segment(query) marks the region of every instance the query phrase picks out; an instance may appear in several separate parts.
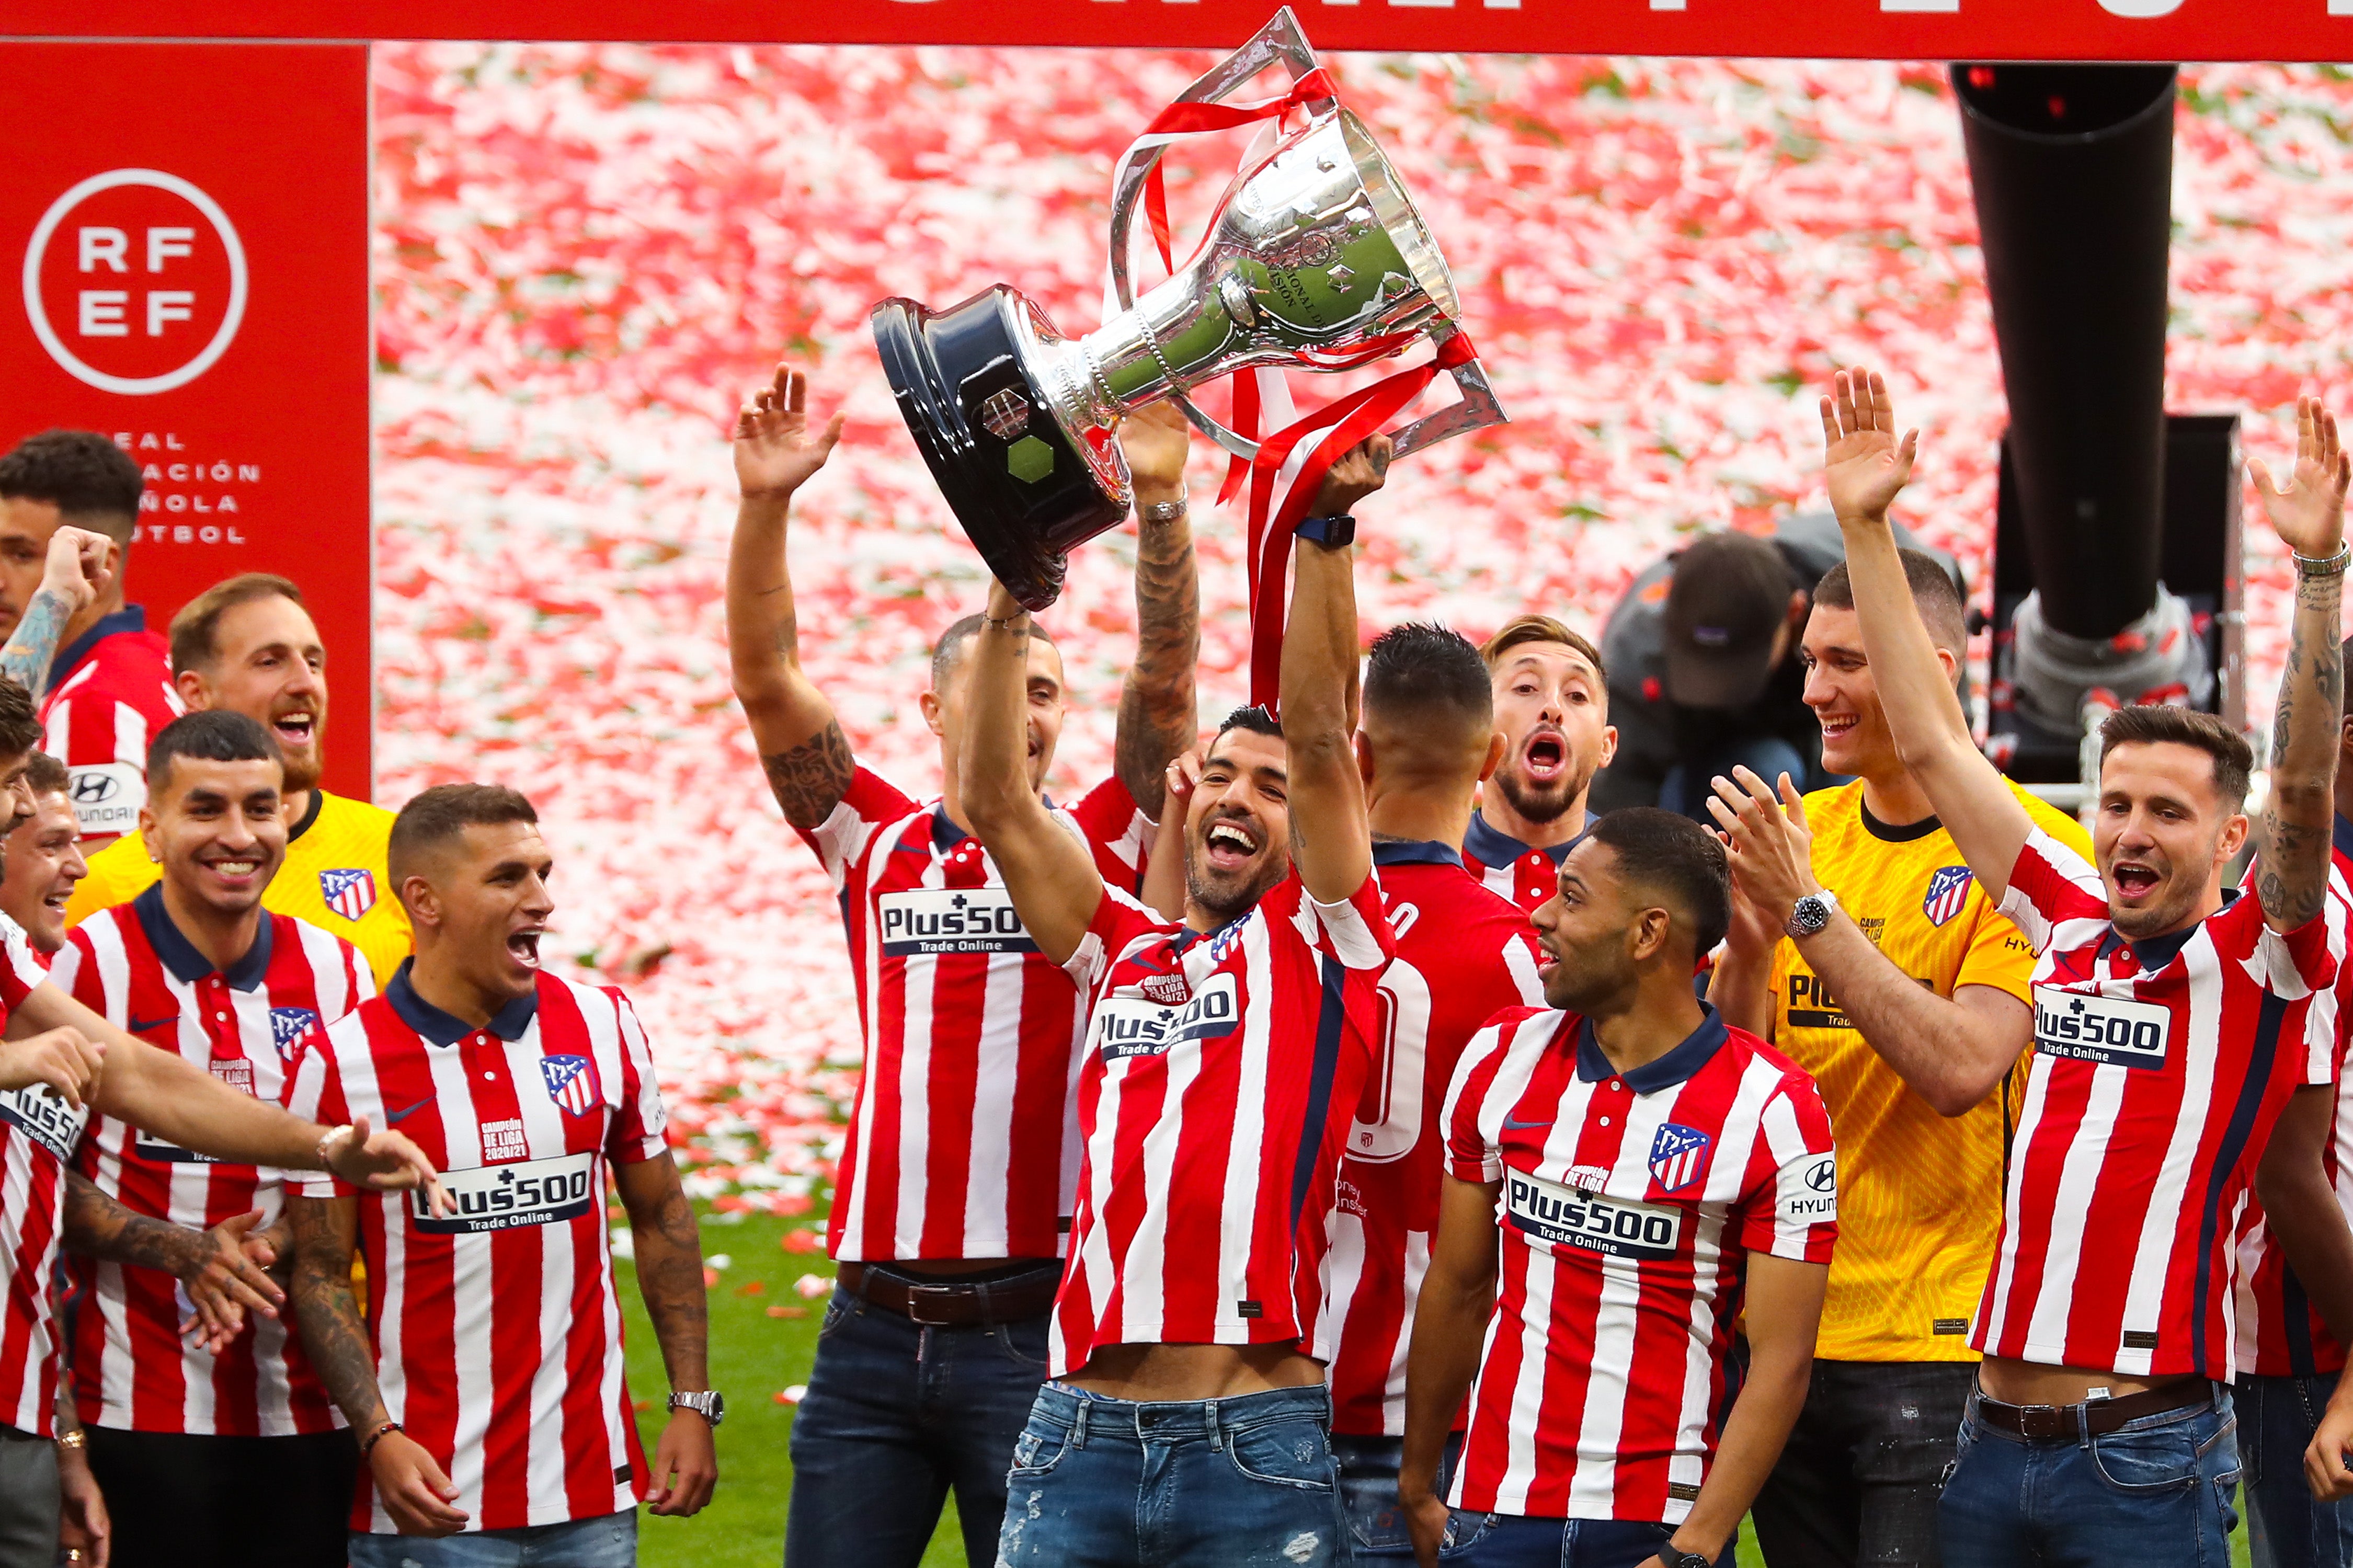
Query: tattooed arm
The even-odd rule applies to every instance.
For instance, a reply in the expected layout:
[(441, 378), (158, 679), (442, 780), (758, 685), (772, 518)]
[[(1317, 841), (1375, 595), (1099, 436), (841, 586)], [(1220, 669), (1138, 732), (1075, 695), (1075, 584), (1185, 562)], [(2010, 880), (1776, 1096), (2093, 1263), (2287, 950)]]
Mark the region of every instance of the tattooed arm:
[[(673, 1392), (691, 1393), (709, 1391), (707, 1307), (698, 1227), (672, 1157), (666, 1152), (652, 1159), (615, 1166), (615, 1179), (630, 1224), (638, 1283)], [(681, 1407), (672, 1411), (653, 1455), (649, 1511), (665, 1515), (692, 1515), (708, 1503), (718, 1477), (712, 1428), (699, 1413)]]
[(20, 684), (38, 702), (46, 689), (55, 655), (69, 622), (100, 595), (113, 575), (107, 557), (114, 543), (100, 533), (70, 526), (59, 526), (49, 540), (42, 582), (0, 652), (0, 673)]
[(1138, 619), (1138, 650), (1124, 680), (1116, 727), (1115, 772), (1135, 803), (1147, 813), (1159, 808), (1168, 763), (1192, 746), (1198, 736), (1195, 680), (1199, 651), (1199, 601), (1190, 521), (1181, 513), (1171, 521), (1153, 521), (1146, 510), (1156, 504), (1183, 505), (1189, 426), (1172, 404), (1156, 404), (1128, 416), (1119, 437), (1134, 481), (1139, 536), (1134, 587)]
[(787, 821), (797, 828), (815, 828), (832, 813), (854, 774), (849, 747), (830, 704), (800, 668), (794, 595), (786, 560), (787, 510), (792, 495), (825, 463), (840, 434), (840, 414), (815, 436), (807, 428), (805, 377), (781, 365), (774, 380), (739, 414), (733, 450), (742, 497), (729, 558), (725, 602), (733, 689), (747, 716), (765, 772)]
[[(293, 1252), (292, 1297), (302, 1341), (311, 1364), (360, 1441), (374, 1480), (400, 1533), (436, 1536), (456, 1533), (470, 1517), (452, 1504), (459, 1492), (432, 1457), (401, 1430), (384, 1431), (390, 1421), (377, 1382), (375, 1354), (351, 1289), (358, 1219), (356, 1197), (311, 1198), (290, 1194), (287, 1202)], [(372, 1272), (382, 1259), (370, 1259)]]
[(117, 1263), (159, 1270), (182, 1279), (194, 1312), (180, 1329), (195, 1344), (216, 1353), (241, 1333), (248, 1309), (275, 1318), (285, 1294), (265, 1270), (278, 1255), (264, 1236), (248, 1237), (261, 1217), (259, 1210), (234, 1216), (209, 1230), (200, 1231), (135, 1212), (105, 1194), (79, 1172), (68, 1172), (61, 1240), (66, 1250)]
[[(2276, 706), (2270, 788), (2257, 828), (2257, 890), (2268, 923), (2276, 931), (2295, 931), (2320, 911), (2327, 895), (2342, 706), (2340, 604), (2343, 571), (2310, 575), (2300, 565), (2288, 653)], [(2251, 477), (2274, 531), (2304, 562), (2335, 557), (2342, 544), (2345, 500), (2353, 463), (2340, 443), (2336, 421), (2316, 399), (2299, 399), (2297, 462), (2287, 485), (2276, 488), (2260, 458), (2250, 462)]]

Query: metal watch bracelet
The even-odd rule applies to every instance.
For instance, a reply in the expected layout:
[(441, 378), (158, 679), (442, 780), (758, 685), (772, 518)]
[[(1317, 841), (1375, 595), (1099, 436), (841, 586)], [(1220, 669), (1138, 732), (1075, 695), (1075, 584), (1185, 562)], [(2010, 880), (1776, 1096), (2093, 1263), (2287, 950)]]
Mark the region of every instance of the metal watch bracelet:
[(2333, 578), (2345, 575), (2349, 563), (2353, 563), (2353, 545), (2342, 546), (2333, 556), (2322, 558), (2308, 557), (2291, 552), (2300, 579), (2306, 580)]
[(1186, 517), (1188, 508), (1188, 496), (1181, 494), (1174, 500), (1149, 503), (1137, 509), (1142, 521), (1152, 524), (1166, 524)]

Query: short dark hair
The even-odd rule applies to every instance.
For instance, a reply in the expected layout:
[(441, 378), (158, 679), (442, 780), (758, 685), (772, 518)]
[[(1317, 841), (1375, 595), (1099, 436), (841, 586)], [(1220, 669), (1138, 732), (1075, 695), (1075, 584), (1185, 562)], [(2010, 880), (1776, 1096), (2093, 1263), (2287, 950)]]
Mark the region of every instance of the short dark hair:
[(1598, 647), (1555, 617), (1531, 612), (1514, 618), (1493, 634), (1478, 651), (1491, 673), (1509, 649), (1530, 643), (1547, 642), (1567, 645), (1586, 658), (1607, 685), (1607, 670)]
[[(1968, 636), (1967, 608), (1959, 590), (1946, 568), (1932, 556), (1912, 548), (1899, 548), (1898, 552), (1915, 608), (1936, 646), (1957, 654), (1966, 654)], [(1852, 609), (1855, 603), (1848, 563), (1841, 560), (1825, 574), (1814, 590), (1813, 604), (1839, 609)]]
[(1244, 705), (1232, 710), (1220, 721), (1212, 738), (1212, 744), (1229, 731), (1239, 730), (1262, 736), (1281, 740), (1282, 732), (1279, 720), (1262, 705)]
[[(983, 614), (972, 614), (955, 621), (942, 633), (931, 652), (930, 675), (933, 689), (935, 692), (944, 687), (965, 645), (981, 630), (987, 619)], [(1055, 646), (1053, 637), (1032, 616), (1029, 636), (1050, 647)]]
[(148, 746), (145, 767), (151, 793), (161, 788), (174, 758), (219, 762), (269, 761), (283, 765), (282, 751), (267, 729), (250, 716), (227, 710), (202, 710), (176, 717), (157, 732)]
[(1407, 622), (1381, 633), (1371, 644), (1366, 658), (1362, 697), (1365, 712), (1389, 716), (1427, 715), (1441, 709), (1482, 727), (1492, 724), (1493, 700), (1488, 668), (1475, 647), (1460, 634), (1440, 624)]
[(64, 763), (47, 752), (37, 750), (26, 760), (26, 777), (28, 787), (35, 795), (59, 794), (69, 793), (70, 786), (70, 773)]
[(1652, 807), (1628, 807), (1606, 813), (1589, 828), (1587, 836), (1613, 852), (1621, 879), (1663, 896), (1671, 908), (1690, 923), (1694, 958), (1710, 952), (1725, 938), (1730, 920), (1729, 872), (1725, 851), (1717, 837), (1683, 815)]
[(2221, 716), (2179, 706), (2149, 704), (2121, 708), (2109, 714), (2100, 726), (2102, 765), (2118, 745), (2176, 743), (2206, 752), (2212, 761), (2214, 789), (2227, 810), (2235, 812), (2243, 805), (2253, 765), (2253, 749), (2243, 736)]
[(518, 791), (505, 785), (474, 783), (433, 785), (409, 801), (396, 815), (390, 831), (387, 851), (387, 870), (396, 892), (420, 857), (474, 826), (500, 826), (511, 823), (536, 824), (538, 819), (533, 804)]
[(8, 676), (0, 675), (0, 758), (18, 757), (37, 750), (44, 734), (36, 702), (25, 687)]
[(219, 657), (217, 632), (220, 620), (231, 608), (269, 597), (284, 597), (299, 605), (304, 602), (300, 588), (289, 579), (274, 574), (253, 572), (234, 575), (206, 589), (173, 616), (169, 629), (171, 669), (174, 675), (212, 666)]
[(136, 529), (143, 485), (137, 463), (120, 446), (103, 435), (89, 431), (54, 429), (28, 437), (0, 458), (0, 499), (33, 500), (55, 505), (65, 521), (99, 530), (127, 548)]

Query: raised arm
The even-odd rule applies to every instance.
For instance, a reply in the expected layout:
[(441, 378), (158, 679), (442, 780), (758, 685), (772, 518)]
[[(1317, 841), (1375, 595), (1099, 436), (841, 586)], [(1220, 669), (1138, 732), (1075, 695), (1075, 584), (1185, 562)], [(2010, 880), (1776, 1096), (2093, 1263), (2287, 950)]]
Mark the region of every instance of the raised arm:
[(2274, 532), (2292, 548), (2296, 561), (2297, 588), (2289, 647), (2275, 709), (2270, 788), (2256, 828), (2257, 890), (2268, 923), (2277, 931), (2294, 931), (2321, 911), (2330, 870), (2336, 770), (2339, 751), (2342, 682), (2340, 604), (2346, 561), (2342, 552), (2345, 501), (2353, 464), (2340, 443), (2337, 423), (2316, 398), (2298, 399), (2298, 458), (2288, 484), (2277, 488), (2261, 458), (2251, 461), (2251, 477)]
[(1998, 904), (2031, 829), (2031, 820), (2002, 778), (1974, 744), (1950, 672), (1915, 608), (1887, 510), (1909, 479), (1919, 443), (1916, 429), (1897, 439), (1895, 419), (1883, 377), (1861, 369), (1839, 373), (1820, 408), (1826, 447), (1825, 479), (1842, 535), (1866, 653), (1894, 742), (1905, 763), (1920, 783), (1979, 883)]
[(1114, 756), (1117, 774), (1137, 805), (1147, 812), (1160, 808), (1164, 769), (1198, 740), (1196, 676), (1199, 649), (1199, 596), (1193, 543), (1186, 507), (1185, 462), (1189, 445), (1189, 425), (1172, 403), (1153, 404), (1127, 417), (1119, 437), (1133, 477), (1139, 536), (1134, 586), (1138, 623), (1137, 652), (1124, 682), (1115, 733)]
[(959, 771), (961, 806), (971, 828), (993, 858), (1021, 920), (1040, 952), (1060, 965), (1074, 955), (1103, 897), (1103, 881), (1084, 845), (1056, 821), (1031, 783), (1026, 767), (1029, 616), (1001, 584), (992, 581), (985, 624), (973, 643)]
[(0, 652), (0, 673), (24, 686), (37, 702), (44, 696), (56, 654), (67, 624), (105, 589), (112, 575), (106, 560), (111, 542), (102, 534), (69, 525), (57, 528), (48, 542), (42, 582)]
[[(1355, 691), (1360, 645), (1353, 579), (1353, 547), (1330, 548), (1303, 537), (1294, 542), (1294, 584), (1282, 647), (1279, 679), (1281, 718), (1287, 753), (1289, 812), (1293, 862), (1311, 898), (1327, 905), (1350, 900), (1372, 873), (1371, 841), (1365, 790), (1355, 751)], [(1389, 438), (1377, 435), (1354, 447), (1327, 471), (1311, 516), (1342, 515), (1382, 486), (1392, 452)]]
[(786, 560), (787, 510), (793, 494), (823, 465), (839, 437), (843, 416), (838, 413), (819, 435), (807, 431), (806, 378), (780, 364), (774, 380), (738, 416), (733, 454), (742, 498), (730, 549), (725, 601), (733, 687), (749, 721), (764, 771), (787, 821), (797, 828), (814, 829), (830, 816), (854, 775), (850, 749), (830, 704), (800, 668), (795, 602)]

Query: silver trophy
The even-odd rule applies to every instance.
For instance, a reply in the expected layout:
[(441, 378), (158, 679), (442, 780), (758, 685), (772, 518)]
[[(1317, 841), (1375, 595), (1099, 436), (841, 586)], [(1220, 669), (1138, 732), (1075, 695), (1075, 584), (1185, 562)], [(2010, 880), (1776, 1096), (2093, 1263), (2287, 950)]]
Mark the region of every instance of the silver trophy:
[[(1362, 121), (1327, 96), (1301, 104), (1304, 121), (1238, 174), (1219, 202), (1208, 239), (1187, 264), (1138, 301), (1130, 285), (1127, 257), (1135, 212), (1161, 149), (1124, 166), (1113, 195), (1109, 269), (1120, 312), (1078, 341), (1062, 338), (1034, 303), (1002, 283), (938, 313), (904, 298), (883, 300), (871, 314), (881, 356), (903, 416), (951, 506), (997, 578), (1032, 611), (1058, 598), (1068, 551), (1125, 520), (1133, 496), (1115, 432), (1128, 412), (1172, 398), (1194, 425), (1231, 453), (1250, 459), (1258, 444), (1209, 417), (1186, 395), (1218, 377), (1260, 365), (1343, 371), (1401, 353), (1424, 337), (1440, 343), (1457, 333), (1458, 297), (1438, 247)], [(1241, 48), (1192, 83), (1177, 101), (1219, 101), (1272, 65), (1286, 67), (1296, 83), (1319, 65), (1288, 6)], [(1474, 360), (1451, 367), (1461, 400), (1397, 432), (1396, 455), (1506, 418)]]

